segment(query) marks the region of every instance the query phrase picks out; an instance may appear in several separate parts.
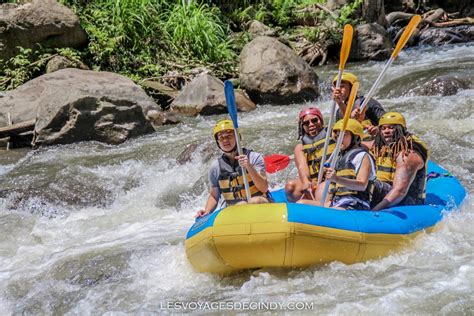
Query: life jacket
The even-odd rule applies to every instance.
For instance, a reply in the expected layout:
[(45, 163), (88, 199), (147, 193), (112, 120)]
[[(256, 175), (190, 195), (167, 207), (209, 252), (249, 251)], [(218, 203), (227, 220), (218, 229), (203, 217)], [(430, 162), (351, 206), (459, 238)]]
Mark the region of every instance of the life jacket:
[[(238, 161), (231, 162), (227, 156), (223, 154), (218, 160), (219, 167), (220, 171), (218, 181), (220, 190), (223, 196), (226, 201), (227, 205), (231, 205), (241, 201), (246, 201), (246, 194), (244, 182), (242, 174), (242, 168), (239, 166)], [(261, 192), (254, 184), (251, 175), (246, 173), (249, 186), (250, 194), (252, 197), (257, 196), (263, 196), (268, 197), (268, 193)], [(250, 159), (251, 150), (243, 149), (243, 154), (247, 155)]]
[[(408, 198), (414, 199), (416, 204), (423, 204), (426, 196), (426, 170), (428, 158), (428, 152), (427, 145), (415, 135), (411, 135), (407, 137), (407, 142), (411, 141), (413, 145), (413, 150), (417, 152), (422, 158), (424, 163), (424, 167), (418, 170), (404, 200)], [(396, 157), (393, 157), (391, 150), (386, 150), (384, 154), (376, 158), (376, 170), (377, 179), (383, 182), (393, 185), (393, 181), (396, 169)], [(403, 201), (399, 204), (403, 206)]]
[[(323, 155), (324, 147), (325, 140), (327, 132), (327, 128), (323, 128), (320, 133), (313, 137), (311, 137), (305, 134), (302, 139), (303, 149), (307, 162), (309, 169), (311, 179), (317, 179), (319, 173), (321, 160)], [(327, 153), (327, 157), (333, 153), (335, 146), (335, 141), (330, 137)]]
[[(370, 154), (365, 147), (357, 147), (349, 150), (343, 153), (339, 159), (335, 168), (337, 176), (348, 179), (357, 179), (356, 166), (352, 162), (352, 161), (356, 155), (362, 152), (368, 153), (370, 160)], [(368, 203), (370, 203), (373, 191), (374, 185), (372, 180), (369, 180), (367, 187), (364, 191), (358, 191), (348, 188), (341, 184), (337, 183), (331, 183), (330, 192), (332, 196), (331, 199), (333, 199), (337, 196), (352, 196), (357, 198)]]

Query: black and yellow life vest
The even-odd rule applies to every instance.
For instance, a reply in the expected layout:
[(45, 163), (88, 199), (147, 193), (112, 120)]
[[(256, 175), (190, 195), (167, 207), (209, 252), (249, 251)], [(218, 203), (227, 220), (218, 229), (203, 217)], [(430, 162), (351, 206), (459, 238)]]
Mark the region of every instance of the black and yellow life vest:
[[(303, 149), (307, 162), (309, 169), (311, 179), (317, 179), (319, 172), (321, 160), (323, 155), (325, 139), (326, 137), (327, 130), (325, 127), (319, 134), (314, 137), (311, 137), (305, 134), (302, 139)], [(327, 152), (327, 159), (331, 155), (334, 150), (335, 146), (335, 142), (331, 137), (330, 139)]]
[[(218, 160), (220, 172), (218, 179), (219, 187), (222, 194), (228, 205), (234, 204), (238, 202), (246, 200), (246, 195), (243, 177), (242, 174), (242, 168), (239, 166), (238, 161), (231, 162), (227, 156), (223, 154)], [(249, 185), (250, 194), (252, 197), (257, 196), (263, 196), (268, 197), (268, 194), (260, 191), (254, 184), (251, 176), (247, 172), (247, 177)], [(243, 149), (243, 153), (249, 157), (252, 150)]]
[[(365, 147), (356, 147), (344, 152), (339, 159), (337, 164), (335, 168), (337, 176), (348, 179), (356, 179), (357, 175), (356, 168), (352, 162), (356, 155), (362, 152), (367, 153), (370, 157), (370, 154)], [(373, 181), (369, 180), (367, 187), (364, 191), (358, 191), (348, 188), (341, 184), (337, 183), (331, 183), (330, 192), (332, 196), (331, 199), (333, 199), (337, 196), (351, 196), (356, 197), (361, 200), (365, 202), (369, 203), (373, 192)]]
[[(412, 183), (407, 193), (406, 197), (410, 197), (416, 200), (417, 204), (423, 204), (426, 196), (426, 169), (428, 158), (428, 152), (427, 145), (415, 135), (410, 135), (407, 139), (408, 142), (412, 142), (414, 150), (419, 153), (424, 162), (424, 166), (422, 169), (418, 170)], [(384, 154), (376, 158), (376, 169), (377, 179), (392, 185), (396, 169), (396, 157), (393, 157), (391, 150), (387, 149)]]

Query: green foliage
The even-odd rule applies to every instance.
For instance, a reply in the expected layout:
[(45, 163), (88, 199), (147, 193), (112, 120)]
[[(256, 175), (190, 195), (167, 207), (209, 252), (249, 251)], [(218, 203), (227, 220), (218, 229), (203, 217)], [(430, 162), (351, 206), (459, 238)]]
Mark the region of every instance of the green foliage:
[(309, 41), (314, 43), (320, 40), (321, 38), (321, 32), (320, 28), (314, 27), (305, 27), (303, 30), (303, 36)]
[[(177, 68), (184, 74), (194, 67), (207, 67), (215, 75), (219, 77), (235, 76), (238, 60), (236, 56), (242, 47), (250, 40), (250, 36), (244, 32), (231, 33), (230, 27), (237, 31), (242, 24), (255, 19), (269, 25), (289, 29), (297, 19), (304, 18), (306, 13), (297, 13), (301, 8), (319, 3), (325, 3), (325, 0), (238, 0), (234, 1), (218, 0), (213, 1), (193, 0), (59, 0), (59, 2), (71, 8), (78, 16), (88, 36), (89, 42), (87, 48), (79, 52), (71, 49), (48, 50), (40, 49), (36, 51), (22, 49), (18, 55), (0, 65), (0, 89), (11, 89), (40, 74), (48, 60), (55, 54), (60, 54), (72, 60), (84, 62), (93, 69), (120, 73), (129, 77), (138, 82), (148, 77), (160, 77)], [(329, 36), (336, 39), (342, 29), (322, 29), (318, 26), (303, 29), (303, 35), (313, 43)], [(353, 12), (359, 8), (363, 0), (356, 0), (343, 7), (337, 21), (339, 26), (356, 22), (351, 19)], [(326, 12), (321, 12), (316, 21), (332, 18)], [(0, 0), (2, 2), (20, 2), (13, 0)]]
[(194, 0), (187, 1), (183, 0), (180, 5), (176, 5), (168, 12), (164, 13), (162, 19), (164, 20), (163, 29), (170, 45), (175, 49), (177, 53), (183, 57), (192, 57), (209, 62), (216, 62), (235, 57), (230, 48), (230, 43), (227, 38), (228, 30), (220, 19), (220, 10), (216, 7), (211, 7), (206, 4), (199, 4)]
[(33, 78), (35, 73), (37, 73), (47, 62), (51, 58), (51, 53), (43, 53), (29, 49), (18, 47), (19, 53), (15, 56), (11, 58), (5, 63), (2, 59), (0, 62), (0, 89), (3, 90), (13, 89)]
[(340, 26), (341, 25), (342, 26), (349, 23), (350, 24), (355, 24), (358, 22), (357, 21), (350, 18), (356, 10), (360, 7), (363, 2), (363, 0), (354, 0), (354, 2), (353, 3), (349, 3), (345, 5), (341, 8), (340, 14), (337, 20)]
[(296, 0), (274, 0), (270, 2), (272, 2), (273, 10), (273, 16), (278, 24), (284, 26), (286, 26), (290, 24), (292, 16), (292, 14), (291, 14), (296, 7), (297, 3)]
[[(160, 77), (173, 67), (169, 65), (183, 64), (187, 67), (208, 66), (211, 70), (215, 69), (218, 75), (232, 70), (236, 62), (235, 54), (231, 49), (231, 44), (228, 38), (229, 31), (226, 23), (221, 18), (221, 14), (218, 8), (192, 0), (183, 1), (145, 0), (100, 0), (90, 1), (86, 4), (84, 0), (61, 0), (62, 3), (70, 7), (80, 18), (81, 24), (88, 34), (89, 43), (81, 58), (95, 70), (105, 70), (123, 74), (138, 82), (148, 77)], [(227, 64), (231, 61), (232, 65)]]
[(272, 14), (277, 24), (285, 27), (291, 25), (298, 16), (297, 10), (317, 3), (324, 3), (324, 0), (270, 0)]
[(256, 20), (261, 22), (265, 24), (270, 17), (270, 12), (265, 3), (261, 3), (257, 4), (248, 6), (244, 9), (238, 8), (234, 10), (230, 16), (231, 19), (237, 22), (237, 24), (243, 24), (248, 22), (252, 20)]

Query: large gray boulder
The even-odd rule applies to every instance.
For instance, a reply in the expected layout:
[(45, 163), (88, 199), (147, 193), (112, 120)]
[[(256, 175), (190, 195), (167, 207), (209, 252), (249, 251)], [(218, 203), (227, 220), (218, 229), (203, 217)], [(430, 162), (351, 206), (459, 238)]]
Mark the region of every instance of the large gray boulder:
[(423, 95), (434, 96), (432, 95), (444, 96), (455, 95), (460, 90), (469, 88), (469, 80), (462, 78), (458, 78), (454, 76), (448, 75), (444, 75), (442, 76), (436, 77), (424, 82), (419, 85), (415, 86), (410, 92), (416, 95)]
[(68, 59), (67, 57), (61, 56), (56, 56), (49, 60), (46, 66), (46, 73), (50, 73), (61, 69), (72, 68), (76, 68), (84, 70), (90, 70), (90, 68), (82, 62)]
[(57, 48), (66, 47), (78, 48), (87, 44), (87, 35), (81, 26), (78, 18), (70, 9), (60, 4), (55, 0), (32, 0), (32, 1), (17, 5), (11, 4), (6, 4), (0, 5), (0, 59), (6, 60), (18, 53), (18, 46), (25, 48), (37, 49), (39, 44), (43, 47)]
[(474, 25), (459, 25), (457, 26), (445, 27), (433, 28), (429, 28), (421, 30), (418, 35), (419, 45), (429, 45), (438, 46), (446, 44), (460, 43), (469, 42), (474, 40)]
[(261, 36), (256, 38), (246, 45), (243, 49), (240, 56), (240, 78), (242, 88), (246, 90), (252, 100), (258, 103), (287, 104), (305, 102), (303, 101), (313, 100), (319, 96), (318, 85), (318, 77), (311, 67), (289, 47), (281, 43), (277, 39), (265, 36)]
[(384, 60), (390, 57), (392, 44), (386, 31), (383, 27), (376, 23), (371, 23), (367, 24), (359, 25), (356, 28), (351, 50), (350, 55), (350, 60)]
[(68, 68), (44, 75), (28, 82), (14, 90), (8, 91), (4, 97), (0, 99), (0, 126), (6, 126), (6, 120), (2, 113), (10, 112), (12, 119), (15, 123), (31, 120), (36, 118), (34, 146), (71, 143), (92, 140), (113, 144), (118, 144), (132, 137), (154, 132), (151, 122), (147, 118), (148, 112), (160, 112), (161, 110), (143, 90), (129, 79), (123, 76), (107, 72), (97, 72)]
[(278, 36), (278, 35), (277, 31), (271, 28), (259, 21), (255, 20), (253, 20), (250, 24), (248, 28), (248, 32), (252, 37), (253, 38), (260, 36), (265, 36), (274, 37)]
[[(190, 116), (220, 114), (227, 113), (226, 101), (224, 91), (224, 83), (220, 80), (208, 74), (202, 74), (188, 83), (174, 100), (171, 105), (171, 110), (174, 112)], [(238, 111), (247, 112), (256, 109), (256, 105), (240, 91), (236, 89), (235, 94), (236, 103)]]

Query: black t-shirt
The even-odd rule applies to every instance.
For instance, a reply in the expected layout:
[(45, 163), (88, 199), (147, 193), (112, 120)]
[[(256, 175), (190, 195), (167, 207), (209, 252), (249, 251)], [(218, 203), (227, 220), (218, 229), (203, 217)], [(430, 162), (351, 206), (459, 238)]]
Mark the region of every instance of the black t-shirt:
[[(380, 118), (386, 113), (382, 106), (378, 101), (373, 98), (367, 103), (367, 108), (365, 116), (371, 121), (372, 125), (377, 126)], [(356, 108), (360, 107), (364, 100), (364, 96), (357, 96), (355, 102), (354, 100), (353, 110)], [(336, 121), (337, 121), (343, 118), (343, 116), (340, 110), (341, 109), (338, 109), (336, 115)]]

